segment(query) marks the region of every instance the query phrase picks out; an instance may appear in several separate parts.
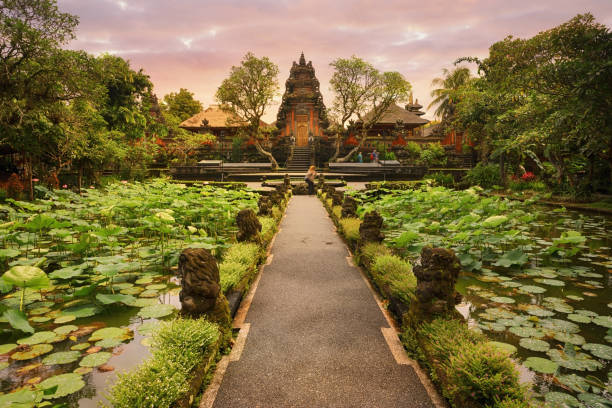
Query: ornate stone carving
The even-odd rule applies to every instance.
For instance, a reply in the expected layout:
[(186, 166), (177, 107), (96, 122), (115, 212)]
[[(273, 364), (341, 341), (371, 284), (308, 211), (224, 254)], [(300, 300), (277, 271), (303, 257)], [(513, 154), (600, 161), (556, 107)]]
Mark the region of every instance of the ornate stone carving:
[(342, 217), (346, 218), (349, 217), (357, 217), (356, 211), (357, 209), (357, 201), (352, 196), (346, 195), (345, 195), (343, 204), (342, 205)]
[(262, 226), (257, 217), (255, 213), (252, 209), (246, 209), (239, 211), (236, 217), (236, 222), (239, 229), (236, 238), (238, 242), (251, 241), (258, 242), (260, 238), (259, 233), (261, 232)]
[(184, 313), (197, 315), (210, 312), (214, 307), (220, 291), (219, 276), (219, 272), (216, 260), (212, 255), (209, 250), (201, 248), (186, 248), (181, 254), (179, 258), (178, 272), (181, 279), (181, 290), (179, 297), (182, 307)]
[(383, 225), (383, 219), (376, 211), (372, 211), (365, 214), (362, 222), (359, 229), (361, 245), (365, 244), (367, 242), (380, 242), (384, 239), (384, 235), (381, 230)]

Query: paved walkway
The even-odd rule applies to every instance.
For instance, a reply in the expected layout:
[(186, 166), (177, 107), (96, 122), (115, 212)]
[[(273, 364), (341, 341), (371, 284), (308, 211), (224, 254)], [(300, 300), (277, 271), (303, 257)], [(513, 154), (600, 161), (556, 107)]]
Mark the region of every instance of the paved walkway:
[(381, 330), (389, 326), (359, 271), (348, 264), (346, 247), (333, 229), (333, 225), (319, 200), (315, 197), (295, 196), (291, 200), (272, 249), (273, 258), (271, 264), (265, 267), (246, 319), (250, 327), (240, 359), (229, 363), (215, 401), (214, 407), (434, 407), (413, 368), (396, 362)]

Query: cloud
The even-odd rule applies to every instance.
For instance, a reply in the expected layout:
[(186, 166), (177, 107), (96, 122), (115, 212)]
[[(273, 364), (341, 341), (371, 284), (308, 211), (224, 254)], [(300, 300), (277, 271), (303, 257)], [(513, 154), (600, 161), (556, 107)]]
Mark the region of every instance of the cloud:
[[(332, 98), (328, 84), (332, 72), (328, 64), (335, 58), (356, 55), (372, 63), (379, 69), (399, 71), (412, 83), (415, 95), (425, 107), (430, 103), (431, 80), (440, 74), (442, 68), (451, 68), (453, 61), (462, 56), (487, 56), (489, 45), (509, 35), (527, 37), (564, 22), (579, 13), (592, 12), (598, 21), (608, 25), (612, 25), (612, 3), (608, 0), (585, 0), (579, 3), (572, 0), (509, 1), (503, 0), (431, 0), (427, 2), (407, 2), (403, 0), (244, 0), (183, 0), (171, 2), (159, 0), (59, 0), (60, 9), (78, 15), (80, 19), (77, 37), (69, 46), (95, 53), (111, 52), (130, 60), (134, 69), (143, 68), (151, 77), (159, 97), (183, 87), (189, 89), (205, 104), (214, 103), (214, 93), (221, 82), (248, 51), (271, 58), (280, 68), (279, 83), (283, 85), (293, 61), (298, 59), (301, 51), (312, 61), (320, 81), (325, 103), (330, 107)], [(277, 107), (272, 107), (264, 118), (269, 121), (275, 120)], [(431, 108), (427, 116), (431, 119), (433, 112)]]

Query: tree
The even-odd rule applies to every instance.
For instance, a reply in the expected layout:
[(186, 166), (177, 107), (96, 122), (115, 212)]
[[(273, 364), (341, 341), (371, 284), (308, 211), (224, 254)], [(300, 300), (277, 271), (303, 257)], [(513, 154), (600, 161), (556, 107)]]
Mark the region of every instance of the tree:
[(435, 78), (430, 85), (440, 87), (431, 91), (431, 96), (435, 99), (429, 104), (428, 109), (438, 105), (434, 115), (438, 116), (443, 121), (453, 116), (456, 104), (456, 91), (470, 79), (471, 75), (469, 69), (465, 67), (457, 67), (451, 71), (445, 68), (442, 70), (443, 74), (443, 78)]
[(180, 88), (178, 93), (173, 92), (164, 96), (164, 114), (171, 114), (177, 117), (181, 122), (202, 111), (203, 109), (201, 102), (195, 99), (193, 93), (184, 88)]
[(216, 97), (221, 104), (222, 108), (236, 118), (230, 125), (240, 125), (246, 127), (247, 133), (255, 142), (255, 146), (259, 153), (267, 157), (272, 164), (273, 169), (277, 168), (278, 164), (271, 152), (265, 150), (260, 143), (263, 136), (261, 129), (261, 118), (270, 104), (278, 93), (279, 88), (278, 79), (278, 67), (266, 57), (260, 59), (250, 52), (243, 58), (240, 66), (232, 66), (229, 77), (225, 79), (217, 90)]
[(331, 88), (335, 95), (332, 107), (333, 115), (337, 118), (339, 129), (344, 129), (347, 123), (352, 120), (356, 121), (361, 133), (358, 145), (353, 148), (346, 156), (338, 159), (340, 143), (340, 133), (337, 137), (336, 152), (330, 161), (346, 162), (356, 152), (361, 149), (366, 140), (368, 131), (378, 122), (383, 115), (393, 104), (404, 101), (408, 98), (411, 86), (399, 72), (380, 72), (369, 63), (355, 56), (348, 59), (339, 58), (329, 64), (334, 68), (334, 73), (330, 82)]

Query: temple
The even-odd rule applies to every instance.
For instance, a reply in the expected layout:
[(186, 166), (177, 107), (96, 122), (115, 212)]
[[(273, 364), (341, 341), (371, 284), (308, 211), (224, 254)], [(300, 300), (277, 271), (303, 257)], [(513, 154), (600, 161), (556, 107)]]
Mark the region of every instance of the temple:
[(280, 133), (280, 137), (294, 137), (295, 145), (299, 147), (307, 146), (312, 138), (323, 136), (323, 132), (329, 125), (323, 100), (319, 87), (319, 82), (315, 75), (315, 71), (310, 60), (307, 64), (303, 52), (298, 63), (294, 61), (290, 71), (290, 75), (286, 82), (281, 104), (277, 116), (276, 126)]

